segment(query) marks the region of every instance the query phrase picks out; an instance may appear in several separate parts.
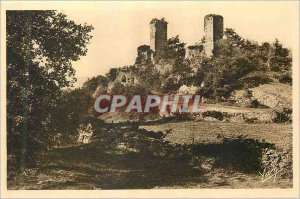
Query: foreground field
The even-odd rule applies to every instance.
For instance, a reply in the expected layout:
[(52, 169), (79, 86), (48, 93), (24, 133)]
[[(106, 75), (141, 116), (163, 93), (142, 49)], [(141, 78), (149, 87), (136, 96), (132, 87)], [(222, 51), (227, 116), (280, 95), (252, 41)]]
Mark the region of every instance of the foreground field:
[[(167, 131), (168, 133), (164, 140), (170, 141), (171, 145), (167, 142), (158, 142), (151, 138), (146, 140), (139, 137), (139, 133), (123, 134), (122, 141), (124, 137), (132, 136), (136, 148), (134, 149), (120, 145), (118, 140), (113, 137), (110, 142), (115, 144), (110, 144), (97, 139), (89, 144), (55, 149), (49, 152), (47, 159), (39, 168), (32, 168), (16, 175), (11, 173), (8, 179), (8, 189), (136, 189), (159, 188), (280, 188), (287, 188), (292, 187), (292, 181), (288, 178), (278, 178), (275, 182), (271, 180), (262, 183), (261, 178), (258, 172), (247, 173), (242, 171), (234, 165), (222, 164), (217, 167), (213, 166), (211, 153), (206, 153), (207, 149), (218, 149), (213, 157), (222, 157), (222, 153), (226, 151), (232, 145), (217, 144), (220, 140), (216, 137), (227, 136), (248, 135), (250, 144), (257, 144), (257, 142), (252, 142), (251, 139), (266, 140), (266, 142), (275, 144), (278, 148), (283, 148), (287, 145), (291, 144), (291, 125), (263, 124), (246, 124), (214, 122), (181, 122), (179, 123), (170, 123), (142, 126), (139, 129), (146, 129), (156, 131)], [(198, 147), (199, 151), (203, 152), (200, 163), (194, 164), (186, 160), (185, 156), (177, 156), (185, 153), (184, 148), (171, 148), (178, 150), (166, 156), (154, 155), (147, 150), (155, 145), (160, 149), (158, 152), (168, 151), (170, 147), (173, 143), (178, 143)], [(238, 162), (239, 157), (235, 157), (232, 153), (233, 157), (228, 158), (234, 162)], [(147, 133), (148, 131), (139, 130), (140, 133)], [(253, 157), (241, 157), (245, 159), (250, 159)], [(176, 153), (176, 158), (170, 157)], [(239, 152), (232, 152), (239, 155)], [(125, 131), (122, 127), (120, 131)]]

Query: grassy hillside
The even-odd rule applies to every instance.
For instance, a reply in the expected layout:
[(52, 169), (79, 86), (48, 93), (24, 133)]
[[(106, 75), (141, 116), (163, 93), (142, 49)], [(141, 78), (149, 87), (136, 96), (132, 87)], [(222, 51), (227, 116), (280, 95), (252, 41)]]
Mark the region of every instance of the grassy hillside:
[(143, 128), (153, 131), (160, 131), (171, 130), (171, 133), (165, 139), (175, 143), (182, 143), (180, 144), (189, 143), (212, 143), (216, 142), (218, 135), (223, 136), (231, 136), (246, 135), (250, 138), (258, 139), (261, 141), (265, 140), (276, 145), (276, 147), (283, 148), (287, 147), (291, 144), (292, 136), (292, 125), (282, 124), (254, 124), (236, 123), (212, 122), (208, 122), (204, 121), (202, 122), (189, 121), (185, 122), (177, 123), (177, 122), (158, 125), (154, 125), (140, 126)]

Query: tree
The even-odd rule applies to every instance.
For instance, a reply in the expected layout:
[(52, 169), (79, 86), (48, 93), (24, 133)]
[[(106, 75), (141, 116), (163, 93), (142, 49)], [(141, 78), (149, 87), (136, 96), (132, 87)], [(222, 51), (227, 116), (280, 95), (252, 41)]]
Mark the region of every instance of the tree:
[(276, 39), (272, 46), (273, 46), (272, 57), (270, 61), (271, 63), (271, 70), (278, 71), (287, 72), (291, 71), (291, 66), (292, 60), (290, 56), (289, 55), (289, 51), (286, 47), (285, 49), (282, 44)]
[(174, 58), (182, 60), (185, 56), (185, 43), (181, 42), (178, 35), (175, 37), (169, 38), (168, 40), (167, 57), (168, 58)]
[(7, 33), (7, 122), (7, 132), (8, 154), (16, 158), (18, 168), (22, 168), (33, 162), (35, 156), (35, 152), (49, 147), (49, 141), (52, 137), (50, 130), (52, 121), (56, 119), (52, 116), (56, 109), (59, 97), (63, 89), (73, 84), (75, 71), (72, 66), (72, 62), (79, 60), (80, 56), (86, 55), (87, 49), (86, 47), (92, 37), (89, 33), (93, 28), (88, 25), (78, 25), (73, 21), (67, 19), (66, 15), (53, 11), (7, 11), (6, 19)]
[(204, 59), (202, 60), (200, 73), (203, 69), (205, 72), (204, 83), (205, 87), (200, 89), (200, 93), (205, 97), (218, 100), (222, 100), (228, 98), (233, 90), (238, 88), (240, 85), (240, 78), (246, 75), (250, 72), (256, 69), (257, 63), (256, 55), (258, 47), (257, 44), (242, 38), (232, 29), (226, 29), (225, 34), (227, 38), (220, 40), (215, 43), (214, 54), (212, 59)]
[(260, 57), (262, 68), (266, 69), (269, 71), (291, 72), (292, 58), (290, 57), (290, 53), (288, 49), (283, 47), (283, 46), (279, 41), (278, 39), (274, 39), (276, 40), (271, 44), (267, 42), (262, 43), (260, 47)]
[(233, 46), (238, 47), (243, 47), (245, 43), (245, 41), (241, 36), (236, 33), (234, 29), (230, 28), (226, 28), (224, 32), (225, 37), (228, 42)]
[(106, 76), (109, 80), (110, 81), (114, 81), (117, 75), (117, 71), (118, 72), (116, 68), (110, 68), (109, 72), (106, 74)]
[(260, 64), (262, 69), (268, 69), (266, 70), (271, 71), (271, 59), (274, 53), (274, 49), (273, 49), (272, 45), (267, 42), (263, 42), (261, 46), (260, 47), (260, 56), (259, 56), (261, 61)]
[(99, 76), (93, 77), (89, 79), (85, 82), (84, 81), (83, 87), (91, 96), (96, 90), (99, 86), (105, 90), (107, 90), (104, 88), (107, 88), (109, 81), (110, 80), (106, 77), (101, 75), (97, 75)]
[(150, 91), (150, 90), (154, 91), (159, 90), (161, 83), (159, 72), (155, 67), (153, 64), (150, 64), (145, 67), (142, 67), (138, 68), (138, 75), (140, 80), (142, 80), (143, 81), (139, 81), (139, 85), (144, 88), (145, 88), (145, 91)]
[[(291, 83), (291, 64), (292, 60), (288, 49), (283, 47), (277, 39), (271, 44), (265, 42), (260, 45), (256, 42), (244, 39), (232, 29), (225, 29), (225, 39), (218, 40), (215, 44), (215, 46), (212, 59), (202, 59), (200, 72), (205, 69), (204, 83), (205, 87), (200, 89), (200, 93), (205, 97), (219, 100), (228, 98), (233, 90), (238, 88), (245, 87), (249, 84), (249, 78), (246, 77), (250, 72), (260, 70), (277, 71), (284, 72), (284, 76), (279, 77), (279, 81), (289, 83)], [(250, 80), (255, 81), (250, 84), (256, 85), (256, 83), (265, 83), (270, 82), (268, 78), (255, 77)], [(202, 80), (201, 72), (199, 75)]]
[(59, 103), (57, 103), (57, 110), (53, 112), (53, 117), (54, 119), (51, 124), (51, 132), (55, 132), (59, 133), (64, 137), (74, 136), (77, 131), (76, 131), (80, 124), (83, 123), (91, 117), (92, 117), (94, 113), (93, 108), (93, 100), (90, 94), (87, 89), (81, 88), (77, 88), (72, 90), (64, 90), (59, 98)]

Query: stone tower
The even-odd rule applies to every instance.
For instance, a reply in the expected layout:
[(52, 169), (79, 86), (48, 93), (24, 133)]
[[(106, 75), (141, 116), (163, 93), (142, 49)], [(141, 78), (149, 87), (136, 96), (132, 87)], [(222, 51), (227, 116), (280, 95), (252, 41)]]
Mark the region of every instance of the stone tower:
[(223, 17), (220, 15), (219, 15), (210, 14), (205, 16), (204, 21), (205, 40), (204, 47), (205, 53), (207, 57), (211, 57), (213, 55), (213, 51), (214, 47), (216, 41), (223, 38)]
[(150, 46), (151, 50), (153, 50), (155, 54), (153, 55), (158, 56), (162, 56), (164, 53), (167, 47), (167, 23), (163, 17), (161, 20), (159, 20), (155, 18), (151, 20), (150, 25)]

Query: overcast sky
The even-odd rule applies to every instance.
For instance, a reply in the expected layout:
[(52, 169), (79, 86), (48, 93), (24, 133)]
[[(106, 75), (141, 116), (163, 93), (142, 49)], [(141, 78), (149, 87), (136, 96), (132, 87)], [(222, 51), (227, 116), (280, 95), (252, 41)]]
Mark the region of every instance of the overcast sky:
[(242, 37), (260, 42), (265, 41), (272, 41), (277, 37), (286, 47), (291, 48), (293, 44), (294, 35), (292, 30), (297, 30), (298, 18), (298, 2), (250, 2), (173, 2), (168, 1), (164, 2), (107, 2), (97, 3), (92, 9), (86, 10), (62, 10), (68, 17), (78, 23), (83, 23), (92, 24), (95, 28), (92, 32), (93, 38), (88, 48), (87, 56), (82, 57), (80, 61), (74, 63), (77, 73), (78, 81), (77, 86), (82, 84), (87, 78), (106, 73), (112, 67), (119, 67), (134, 64), (135, 59), (137, 54), (136, 49), (139, 45), (145, 44), (150, 45), (150, 27), (149, 23), (152, 18), (160, 18), (164, 17), (168, 22), (168, 37), (179, 35), (180, 39), (189, 45), (199, 41), (203, 37), (204, 16), (208, 14), (221, 14), (224, 18), (224, 28), (234, 28)]

